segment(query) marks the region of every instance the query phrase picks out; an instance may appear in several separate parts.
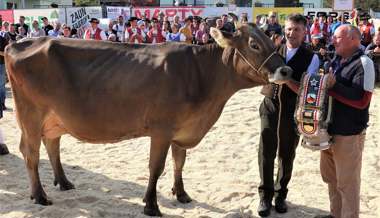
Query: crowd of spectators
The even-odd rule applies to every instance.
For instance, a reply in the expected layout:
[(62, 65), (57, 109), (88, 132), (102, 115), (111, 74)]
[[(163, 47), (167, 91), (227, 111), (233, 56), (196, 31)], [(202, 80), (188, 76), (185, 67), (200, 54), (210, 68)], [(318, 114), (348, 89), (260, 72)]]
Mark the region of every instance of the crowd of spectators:
[[(157, 18), (148, 19), (144, 16), (140, 19), (136, 17), (130, 17), (129, 20), (124, 20), (124, 16), (120, 16), (115, 20), (110, 21), (107, 28), (101, 29), (97, 18), (91, 18), (85, 32), (79, 35), (77, 30), (65, 24), (61, 24), (59, 21), (49, 22), (48, 17), (43, 17), (40, 22), (37, 19), (32, 22), (31, 27), (25, 23), (25, 17), (20, 15), (18, 23), (3, 22), (2, 33), (10, 43), (17, 41), (23, 38), (41, 37), (46, 36), (60, 38), (81, 38), (91, 40), (99, 40), (117, 42), (140, 43), (149, 43), (153, 44), (168, 41), (174, 41), (201, 45), (213, 42), (213, 40), (209, 34), (210, 24), (206, 18), (196, 17), (190, 16), (183, 20), (177, 15), (170, 19), (161, 12)], [(215, 19), (215, 26), (220, 29), (231, 33), (235, 30), (233, 23), (229, 21), (227, 14), (223, 15)], [(248, 22), (247, 14), (243, 14), (241, 22)], [(42, 20), (42, 25), (39, 24)]]
[[(42, 23), (41, 28), (38, 20), (34, 20), (30, 28), (25, 22), (25, 17), (20, 15), (18, 23), (12, 23), (4, 22), (1, 33), (10, 43), (26, 37), (40, 37), (45, 36), (61, 38), (81, 38), (89, 40), (99, 40), (117, 42), (140, 43), (148, 43), (152, 44), (172, 41), (202, 45), (214, 42), (208, 31), (211, 25), (225, 32), (233, 33), (235, 30), (234, 25), (226, 14), (213, 18), (212, 22), (207, 18), (189, 16), (183, 20), (177, 15), (171, 18), (167, 17), (162, 11), (156, 18), (148, 19), (144, 15), (140, 18), (135, 17), (131, 17), (127, 20), (122, 16), (110, 21), (107, 28), (101, 29), (97, 18), (91, 18), (87, 29), (79, 36), (76, 29), (72, 28), (68, 25), (57, 22), (49, 22), (48, 18), (44, 17), (41, 19)], [(372, 22), (369, 22), (370, 16), (366, 13), (357, 11), (354, 17), (348, 21), (346, 16), (340, 14), (336, 17), (329, 16), (322, 14), (317, 17), (306, 16), (307, 22), (307, 30), (304, 42), (308, 48), (318, 55), (322, 67), (324, 63), (331, 60), (334, 54), (334, 48), (332, 44), (332, 37), (336, 29), (341, 25), (351, 23), (359, 28), (362, 36), (361, 41), (362, 49), (373, 57), (378, 57), (380, 44), (376, 43), (375, 28)], [(283, 28), (279, 22), (278, 14), (275, 12), (271, 12), (267, 15), (257, 15), (255, 22), (273, 41), (278, 46), (284, 43)], [(243, 23), (248, 23), (248, 16), (244, 12), (238, 20)]]
[[(361, 49), (372, 58), (375, 64), (377, 80), (378, 82), (380, 79), (380, 57), (380, 39), (379, 34), (380, 28), (376, 30), (375, 26), (370, 20), (371, 18), (368, 13), (359, 11), (356, 10), (353, 17), (349, 21), (345, 15), (339, 14), (336, 18), (329, 15), (322, 14), (319, 16), (306, 16), (307, 22), (306, 35), (304, 39), (304, 44), (316, 54), (317, 54), (320, 60), (320, 67), (323, 68), (323, 65), (328, 65), (325, 63), (331, 61), (334, 55), (334, 47), (332, 42), (332, 38), (337, 28), (343, 24), (350, 24), (358, 27), (361, 34)], [(255, 22), (272, 40), (276, 46), (280, 46), (284, 41), (283, 33), (284, 31), (279, 22), (278, 16), (275, 12), (271, 12), (266, 16), (260, 15), (256, 16)]]

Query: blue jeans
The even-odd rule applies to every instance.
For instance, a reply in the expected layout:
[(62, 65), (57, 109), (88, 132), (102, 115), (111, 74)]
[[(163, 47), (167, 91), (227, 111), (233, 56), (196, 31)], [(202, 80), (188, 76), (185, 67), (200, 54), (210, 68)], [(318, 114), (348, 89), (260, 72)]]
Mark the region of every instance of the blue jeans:
[(6, 75), (5, 66), (4, 64), (0, 64), (0, 109), (3, 110), (2, 106), (5, 104), (6, 92), (5, 86), (6, 82)]

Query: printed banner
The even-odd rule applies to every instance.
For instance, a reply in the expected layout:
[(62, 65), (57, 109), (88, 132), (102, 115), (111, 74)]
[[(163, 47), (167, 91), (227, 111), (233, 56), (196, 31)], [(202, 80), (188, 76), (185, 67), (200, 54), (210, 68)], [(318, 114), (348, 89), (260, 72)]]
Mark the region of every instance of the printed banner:
[(2, 22), (8, 21), (6, 22), (13, 23), (14, 21), (13, 10), (0, 10), (0, 15), (2, 19)]
[(209, 7), (204, 8), (204, 9), (202, 17), (219, 17), (223, 14), (233, 13), (239, 16), (243, 13), (245, 13), (248, 15), (248, 19), (249, 21), (252, 20), (253, 15), (252, 14), (252, 8), (250, 7)]
[(205, 7), (201, 6), (197, 7), (143, 7), (133, 8), (132, 11), (132, 16), (134, 16), (140, 18), (144, 15), (148, 18), (150, 19), (159, 17), (158, 16), (158, 15), (161, 11), (165, 13), (165, 15), (169, 17), (169, 19), (172, 19), (175, 15), (179, 15), (182, 20), (189, 16), (203, 16), (203, 14)]
[(354, 0), (333, 0), (333, 9), (336, 11), (349, 11), (353, 10), (354, 4)]
[(284, 22), (287, 16), (292, 13), (298, 13), (303, 14), (303, 8), (301, 7), (296, 7), (292, 8), (288, 7), (280, 7), (276, 8), (272, 7), (254, 7), (253, 10), (253, 17), (255, 17), (258, 15), (268, 16), (269, 12), (277, 12), (278, 16), (279, 22), (281, 25), (284, 25)]
[(89, 24), (89, 20), (92, 18), (98, 18), (98, 19), (102, 18), (102, 12), (101, 7), (77, 7), (75, 8), (66, 8), (66, 23), (73, 28), (77, 29), (78, 36), (81, 37)]
[(130, 8), (128, 7), (119, 7), (107, 6), (106, 9), (107, 18), (112, 19), (110, 20), (115, 20), (121, 15), (123, 16), (125, 21), (127, 21), (129, 19), (130, 15)]
[(56, 8), (54, 9), (26, 9), (14, 10), (14, 22), (17, 23), (19, 22), (19, 18), (20, 16), (24, 16), (25, 18), (25, 22), (30, 28), (32, 23), (35, 19), (36, 20), (38, 21), (40, 26), (42, 26), (42, 22), (41, 18), (46, 17), (48, 18), (49, 22), (60, 21), (58, 22), (64, 23), (65, 21), (65, 9), (62, 9)]
[[(310, 16), (312, 17), (316, 16), (318, 17), (322, 15), (329, 16), (336, 18), (342, 11), (336, 12), (338, 11), (334, 11), (330, 8), (304, 8), (304, 15), (306, 16)], [(349, 19), (350, 17), (350, 11), (343, 11), (343, 15), (344, 15), (346, 19)]]

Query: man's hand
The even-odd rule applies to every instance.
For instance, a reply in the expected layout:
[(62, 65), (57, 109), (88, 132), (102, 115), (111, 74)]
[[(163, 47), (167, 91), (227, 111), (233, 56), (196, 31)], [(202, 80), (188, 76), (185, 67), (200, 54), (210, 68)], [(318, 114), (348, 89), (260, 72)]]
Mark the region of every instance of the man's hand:
[(329, 77), (328, 75), (327, 86), (328, 90), (329, 89), (333, 87), (335, 85), (336, 81), (335, 74), (334, 76), (333, 71), (331, 67), (330, 68), (328, 73)]

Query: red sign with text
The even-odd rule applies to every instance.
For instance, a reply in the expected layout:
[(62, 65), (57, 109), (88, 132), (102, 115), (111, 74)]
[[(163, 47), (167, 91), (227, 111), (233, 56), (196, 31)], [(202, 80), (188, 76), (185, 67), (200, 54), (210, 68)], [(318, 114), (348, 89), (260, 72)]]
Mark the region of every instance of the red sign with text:
[(14, 10), (0, 10), (0, 15), (2, 19), (2, 22), (8, 21), (6, 22), (12, 23), (14, 22), (13, 11)]
[(182, 20), (189, 16), (202, 16), (202, 15), (204, 11), (205, 7), (200, 6), (198, 7), (143, 7), (133, 8), (132, 11), (132, 16), (134, 16), (138, 18), (141, 18), (144, 14), (147, 19), (157, 18), (159, 13), (162, 11), (165, 15), (166, 16), (171, 18), (175, 16), (175, 15), (179, 15)]

